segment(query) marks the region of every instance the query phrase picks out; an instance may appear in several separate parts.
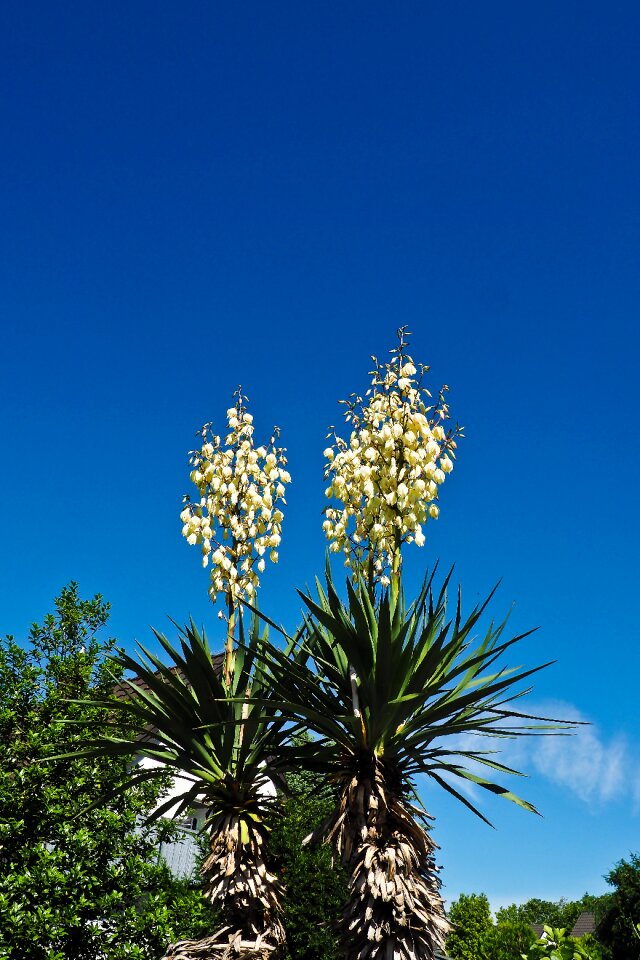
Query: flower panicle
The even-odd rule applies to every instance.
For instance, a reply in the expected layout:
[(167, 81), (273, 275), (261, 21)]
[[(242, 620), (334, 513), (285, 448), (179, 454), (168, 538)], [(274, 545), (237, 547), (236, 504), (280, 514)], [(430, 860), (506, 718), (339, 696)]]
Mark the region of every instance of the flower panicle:
[(280, 432), (276, 426), (267, 445), (255, 446), (253, 417), (248, 410), (248, 399), (238, 387), (234, 405), (227, 410), (227, 426), (224, 437), (214, 432), (212, 423), (205, 424), (198, 433), (202, 444), (189, 454), (190, 478), (198, 493), (198, 500), (185, 496), (181, 513), (182, 533), (190, 545), (200, 545), (203, 567), (210, 567), (209, 597), (215, 603), (220, 592), (235, 602), (254, 596), (266, 565), (265, 558), (277, 563), (282, 529), (286, 485), (290, 482), (285, 449), (278, 445)]
[(407, 352), (407, 330), (401, 327), (398, 333), (399, 343), (388, 362), (382, 363), (373, 357), (370, 386), (364, 398), (357, 394), (342, 402), (346, 407), (344, 418), (351, 428), (348, 441), (331, 428), (329, 433), (332, 443), (324, 450), (327, 505), (323, 527), (331, 552), (345, 554), (345, 566), (366, 572), (368, 576), (386, 585), (393, 570), (399, 569), (401, 548), (404, 543), (425, 544), (424, 525), (439, 516), (439, 492), (448, 474), (452, 471), (457, 439), (464, 435), (461, 426), (445, 429), (450, 416), (446, 395), (449, 386), (442, 386), (435, 404), (423, 380), (430, 367), (416, 363)]

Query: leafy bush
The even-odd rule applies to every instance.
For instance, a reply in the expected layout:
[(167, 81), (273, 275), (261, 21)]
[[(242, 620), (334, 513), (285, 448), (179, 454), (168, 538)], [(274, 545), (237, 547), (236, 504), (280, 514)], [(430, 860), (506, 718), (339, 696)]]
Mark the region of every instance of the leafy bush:
[(489, 933), (486, 942), (486, 955), (489, 960), (516, 960), (526, 953), (536, 938), (532, 926), (525, 921), (517, 919), (513, 920), (503, 920), (498, 922)]
[(331, 812), (333, 805), (332, 798), (320, 790), (320, 780), (311, 774), (289, 775), (288, 780), (292, 795), (284, 801), (283, 816), (274, 824), (270, 846), (280, 878), (285, 887), (284, 912), (288, 951), (287, 960), (338, 960), (339, 955), (334, 928), (347, 897), (347, 875), (340, 864), (332, 865), (331, 852), (327, 846), (303, 846), (302, 841)]
[(107, 621), (110, 607), (98, 595), (91, 600), (81, 600), (74, 582), (55, 600), (55, 611), (40, 625), (34, 624), (24, 646), (10, 637), (0, 640), (0, 954), (1, 960), (155, 960), (171, 940), (192, 931), (195, 936), (209, 928), (209, 911), (196, 888), (173, 879), (164, 865), (158, 863), (158, 835), (140, 827), (140, 821), (155, 805), (158, 788), (146, 785), (85, 812), (96, 796), (118, 784), (124, 773), (123, 763), (80, 759), (43, 764), (46, 758), (62, 752), (66, 746), (103, 729), (107, 718), (80, 704), (66, 702), (85, 697), (89, 690), (110, 696), (114, 679), (105, 669), (104, 658), (114, 644), (97, 638)]
[(453, 928), (447, 939), (447, 952), (453, 960), (484, 960), (487, 956), (487, 943), (493, 927), (488, 899), (485, 894), (461, 894), (459, 898), (451, 904), (448, 916)]
[(564, 928), (554, 928), (548, 925), (544, 925), (544, 935), (531, 946), (528, 954), (523, 960), (566, 960), (601, 960), (602, 955), (599, 945), (592, 937), (576, 938), (568, 936)]

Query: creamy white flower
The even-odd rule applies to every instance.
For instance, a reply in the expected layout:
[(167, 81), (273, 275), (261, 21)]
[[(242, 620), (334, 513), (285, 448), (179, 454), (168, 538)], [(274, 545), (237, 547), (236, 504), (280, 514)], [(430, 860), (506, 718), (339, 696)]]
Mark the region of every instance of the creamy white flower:
[(325, 477), (329, 484), (325, 492), (328, 501), (323, 528), (331, 552), (343, 551), (350, 564), (367, 569), (368, 558), (372, 559), (376, 577), (382, 582), (393, 565), (398, 566), (401, 544), (410, 541), (421, 547), (426, 541), (421, 524), (438, 516), (440, 510), (434, 503), (446, 474), (452, 471), (455, 437), (461, 435), (459, 428), (446, 433), (442, 424), (449, 416), (443, 388), (435, 405), (422, 383), (423, 370), (416, 377), (416, 366), (404, 350), (402, 336), (400, 348), (386, 365), (376, 362), (367, 398), (358, 397), (347, 402), (346, 419), (350, 426), (350, 436), (345, 440), (334, 433), (334, 443), (324, 451)]
[(211, 565), (209, 595), (215, 603), (218, 593), (225, 593), (237, 601), (244, 596), (253, 596), (259, 584), (259, 575), (265, 568), (264, 554), (269, 549), (271, 561), (277, 562), (283, 512), (274, 505), (284, 503), (285, 484), (290, 482), (284, 450), (276, 446), (277, 429), (268, 446), (253, 447), (253, 417), (246, 410), (246, 399), (239, 394), (237, 403), (227, 411), (228, 434), (223, 445), (219, 436), (212, 433), (209, 424), (202, 429), (202, 446), (191, 453), (191, 479), (198, 489), (200, 502), (196, 504), (186, 503), (180, 515), (183, 526), (183, 535), (191, 545), (201, 544), (203, 566)]

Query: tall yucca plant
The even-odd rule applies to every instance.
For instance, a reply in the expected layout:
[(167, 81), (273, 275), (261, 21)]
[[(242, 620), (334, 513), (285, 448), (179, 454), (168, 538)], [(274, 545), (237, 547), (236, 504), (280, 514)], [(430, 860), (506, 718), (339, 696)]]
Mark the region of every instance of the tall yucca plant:
[(460, 594), (451, 617), (447, 618), (446, 593), (449, 577), (436, 595), (431, 576), (415, 601), (407, 608), (401, 590), (383, 591), (376, 601), (368, 587), (347, 584), (348, 603), (341, 602), (328, 570), (325, 590), (318, 582), (316, 598), (304, 594), (306, 634), (295, 662), (272, 648), (267, 652), (272, 664), (272, 691), (285, 716), (313, 730), (319, 739), (308, 747), (305, 762), (326, 772), (337, 793), (337, 807), (314, 835), (328, 839), (351, 873), (350, 893), (341, 928), (342, 947), (348, 960), (431, 960), (448, 932), (434, 860), (435, 845), (427, 826), (427, 814), (417, 798), (414, 777), (423, 773), (486, 821), (485, 817), (455, 784), (465, 780), (535, 812), (532, 805), (478, 772), (482, 767), (504, 774), (518, 773), (498, 761), (493, 752), (469, 747), (469, 735), (511, 737), (554, 729), (549, 722), (515, 710), (512, 702), (529, 691), (521, 684), (539, 669), (510, 669), (500, 664), (505, 653), (527, 634), (504, 639), (505, 623), (489, 626), (481, 640), (473, 634), (492, 595), (463, 619)]
[[(172, 646), (164, 635), (156, 633), (167, 663), (140, 645), (137, 659), (122, 652), (114, 659), (123, 668), (134, 673), (144, 686), (129, 682), (127, 696), (120, 700), (96, 701), (95, 705), (117, 713), (111, 725), (120, 730), (123, 714), (129, 734), (104, 737), (88, 742), (76, 756), (129, 756), (135, 761), (144, 756), (161, 764), (151, 769), (135, 765), (117, 793), (155, 777), (166, 777), (167, 768), (176, 775), (175, 787), (183, 789), (176, 798), (176, 793), (155, 811), (153, 820), (167, 814), (178, 817), (197, 803), (208, 809), (206, 825), (210, 849), (203, 865), (204, 895), (223, 917), (223, 926), (210, 937), (200, 941), (183, 941), (170, 947), (167, 956), (176, 959), (226, 957), (261, 958), (278, 955), (284, 942), (278, 881), (265, 864), (264, 847), (268, 829), (266, 822), (274, 802), (264, 770), (268, 760), (281, 749), (287, 735), (269, 702), (271, 688), (264, 671), (266, 635), (260, 636), (256, 617), (247, 636), (239, 616), (239, 643), (231, 673), (221, 677), (220, 657), (214, 658), (204, 631), (200, 633), (193, 622), (179, 631), (179, 649)], [(257, 701), (247, 699), (249, 692)]]

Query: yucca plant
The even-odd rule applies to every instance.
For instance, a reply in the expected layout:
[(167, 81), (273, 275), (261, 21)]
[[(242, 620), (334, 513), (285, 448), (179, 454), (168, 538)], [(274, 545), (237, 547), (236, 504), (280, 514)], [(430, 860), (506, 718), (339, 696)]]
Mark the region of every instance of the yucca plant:
[(467, 781), (535, 812), (533, 805), (478, 772), (484, 767), (502, 774), (518, 773), (497, 760), (494, 752), (470, 746), (471, 736), (512, 737), (556, 729), (545, 719), (517, 711), (512, 702), (529, 691), (521, 683), (541, 668), (517, 669), (501, 666), (502, 656), (527, 633), (504, 639), (505, 624), (489, 625), (481, 640), (474, 634), (491, 596), (463, 619), (460, 593), (451, 617), (447, 617), (447, 579), (436, 595), (430, 576), (414, 603), (406, 606), (401, 589), (380, 592), (376, 600), (368, 586), (347, 583), (348, 603), (341, 601), (327, 569), (326, 589), (317, 584), (317, 597), (304, 595), (306, 633), (295, 660), (271, 647), (272, 692), (284, 715), (313, 731), (318, 739), (304, 751), (303, 762), (325, 772), (337, 795), (336, 808), (311, 838), (328, 840), (350, 872), (350, 894), (340, 931), (343, 953), (350, 960), (430, 960), (443, 945), (448, 930), (434, 858), (435, 845), (428, 824), (429, 816), (417, 797), (415, 777), (425, 774), (488, 823), (487, 819), (455, 782)]
[[(90, 741), (75, 756), (129, 756), (133, 761), (129, 776), (117, 792), (171, 771), (176, 776), (174, 794), (153, 813), (153, 820), (169, 814), (177, 818), (199, 803), (208, 809), (205, 827), (210, 848), (203, 865), (204, 895), (222, 916), (222, 927), (202, 941), (182, 941), (170, 947), (167, 956), (177, 960), (224, 957), (262, 958), (278, 956), (284, 942), (278, 879), (266, 868), (264, 847), (275, 793), (265, 771), (268, 761), (281, 749), (287, 735), (269, 702), (271, 688), (264, 670), (266, 635), (260, 635), (258, 620), (254, 617), (247, 636), (239, 615), (239, 641), (231, 671), (224, 677), (220, 658), (213, 655), (206, 636), (193, 622), (179, 631), (179, 648), (175, 648), (163, 634), (155, 632), (166, 662), (140, 645), (137, 659), (122, 652), (114, 659), (127, 671), (132, 671), (141, 683), (129, 682), (124, 699), (97, 701), (95, 705), (114, 712), (113, 727), (120, 729), (123, 715), (130, 734), (105, 737)], [(143, 756), (160, 764), (150, 770), (135, 763)], [(249, 693), (261, 703), (248, 699)]]

